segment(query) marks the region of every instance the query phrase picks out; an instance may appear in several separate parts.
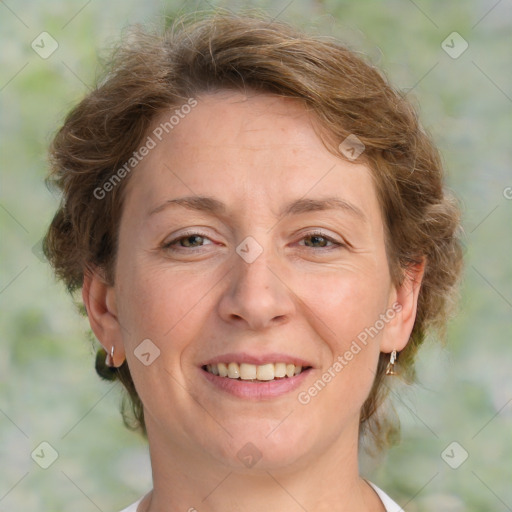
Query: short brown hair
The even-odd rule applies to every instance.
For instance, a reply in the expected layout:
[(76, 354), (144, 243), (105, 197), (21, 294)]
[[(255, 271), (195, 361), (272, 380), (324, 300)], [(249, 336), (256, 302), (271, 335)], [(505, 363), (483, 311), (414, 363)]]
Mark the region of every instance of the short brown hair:
[[(414, 382), (414, 358), (429, 329), (445, 325), (462, 265), (461, 245), (458, 238), (459, 212), (455, 202), (443, 186), (443, 171), (438, 153), (431, 139), (420, 126), (415, 111), (403, 93), (396, 91), (374, 67), (332, 38), (313, 36), (262, 15), (217, 13), (197, 19), (191, 16), (182, 17), (161, 34), (151, 34), (139, 27), (132, 29), (124, 42), (112, 54), (102, 81), (69, 113), (50, 147), (51, 172), (48, 181), (57, 185), (64, 197), (44, 240), (45, 254), (71, 294), (82, 287), (85, 272), (100, 269), (109, 283), (113, 284), (118, 231), (123, 205), (123, 193), (129, 176), (117, 183), (104, 197), (98, 198), (97, 190), (113, 176), (138, 148), (155, 116), (166, 109), (180, 106), (196, 95), (226, 89), (262, 92), (297, 99), (317, 115), (326, 147), (340, 158), (344, 158), (337, 146), (350, 135), (355, 135), (364, 146), (363, 161), (370, 167), (380, 203), (386, 231), (386, 246), (390, 270), (394, 282), (399, 284), (409, 266), (426, 260), (426, 267), (418, 301), (417, 316), (409, 342), (400, 355), (400, 369), (406, 382)], [(361, 411), (361, 433), (367, 426), (382, 447), (394, 429), (375, 414), (389, 391), (382, 380), (389, 355), (381, 354), (373, 387)], [(143, 409), (126, 362), (112, 372), (103, 365), (104, 352), (99, 351), (96, 367), (102, 377), (119, 378), (128, 390), (137, 425), (145, 432)]]

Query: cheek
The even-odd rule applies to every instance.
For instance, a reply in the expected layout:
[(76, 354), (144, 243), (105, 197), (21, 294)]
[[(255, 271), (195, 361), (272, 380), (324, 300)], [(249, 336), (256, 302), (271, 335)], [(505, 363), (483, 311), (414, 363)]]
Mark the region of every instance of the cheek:
[(218, 280), (214, 272), (191, 273), (187, 270), (154, 265), (136, 261), (119, 269), (120, 284), (118, 293), (120, 305), (118, 309), (120, 320), (126, 327), (124, 339), (127, 350), (132, 350), (144, 339), (149, 338), (158, 346), (164, 359), (177, 361), (181, 353), (194, 338), (198, 336), (205, 320), (203, 316), (208, 300), (208, 293)]
[(192, 298), (193, 287), (185, 281), (178, 278), (170, 279), (170, 273), (147, 270), (138, 272), (134, 270), (127, 281), (122, 290), (122, 306), (120, 313), (139, 335), (152, 335), (159, 339), (185, 316), (188, 305)]
[[(204, 274), (195, 276), (187, 272), (153, 267), (149, 265), (134, 265), (126, 269), (125, 279), (120, 281), (124, 284), (119, 287), (120, 305), (118, 309), (120, 320), (126, 328), (123, 332), (123, 341), (130, 370), (138, 392), (144, 404), (158, 416), (157, 408), (171, 398), (175, 408), (187, 403), (187, 394), (181, 393), (186, 386), (184, 363), (195, 340), (204, 338), (205, 308), (210, 307), (205, 296), (215, 283), (215, 279), (209, 280)], [(144, 365), (139, 358), (141, 342), (148, 339), (157, 347), (158, 356), (148, 366)], [(118, 274), (122, 279), (123, 271)]]
[(300, 276), (296, 283), (294, 290), (324, 326), (323, 332), (331, 334), (325, 339), (333, 339), (332, 345), (341, 350), (367, 328), (375, 324), (381, 314), (385, 313), (389, 298), (390, 284), (389, 276), (384, 269), (380, 269), (376, 266), (365, 268), (347, 265), (327, 274), (319, 275)]
[(349, 269), (345, 268), (329, 276), (318, 277), (309, 277), (301, 282), (298, 293), (311, 311), (310, 318), (316, 332), (325, 342), (328, 349), (328, 355), (323, 361), (324, 365), (318, 377), (321, 381), (312, 389), (302, 390), (311, 398), (322, 395), (321, 401), (325, 400), (325, 407), (355, 410), (361, 406), (370, 391), (374, 378), (380, 350), (380, 340), (386, 324), (379, 319), (386, 311), (389, 295), (389, 282), (387, 278), (377, 279), (378, 272), (365, 272), (361, 269)]

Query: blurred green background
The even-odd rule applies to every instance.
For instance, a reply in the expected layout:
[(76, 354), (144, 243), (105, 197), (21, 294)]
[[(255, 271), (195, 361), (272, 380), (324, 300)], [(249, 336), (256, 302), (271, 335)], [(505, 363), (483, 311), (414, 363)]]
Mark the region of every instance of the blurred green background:
[[(133, 1), (114, 2), (49, 0), (40, 3), (10, 0), (0, 1), (0, 33), (1, 175), (0, 196), (1, 261), (0, 282), (1, 326), (0, 383), (0, 511), (117, 511), (149, 490), (151, 481), (146, 445), (139, 436), (124, 429), (119, 413), (120, 388), (97, 379), (93, 366), (93, 349), (86, 320), (78, 315), (62, 284), (56, 283), (41, 255), (40, 242), (58, 202), (42, 183), (47, 171), (46, 146), (68, 110), (88, 91), (99, 69), (98, 51), (116, 41), (122, 28), (133, 23), (163, 24), (164, 16), (221, 6), (234, 10), (253, 6), (316, 33), (336, 36), (354, 49), (368, 55), (419, 108), (424, 125), (440, 146), (448, 173), (448, 183), (460, 201), (464, 214), (466, 262), (459, 312), (450, 325), (445, 349), (433, 337), (420, 353), (418, 386), (393, 389), (393, 403), (402, 421), (402, 443), (377, 460), (361, 457), (361, 472), (384, 489), (409, 512), (512, 511), (512, 263), (512, 176), (511, 167), (512, 61), (512, 6), (509, 1), (481, 0), (449, 2), (398, 0), (386, 1), (323, 1), (223, 2)], [(45, 471), (35, 463), (30, 454), (45, 440), (58, 452), (58, 459)], [(44, 31), (59, 43), (56, 51), (43, 59), (31, 46)], [(466, 40), (469, 46), (461, 55), (454, 58)]]

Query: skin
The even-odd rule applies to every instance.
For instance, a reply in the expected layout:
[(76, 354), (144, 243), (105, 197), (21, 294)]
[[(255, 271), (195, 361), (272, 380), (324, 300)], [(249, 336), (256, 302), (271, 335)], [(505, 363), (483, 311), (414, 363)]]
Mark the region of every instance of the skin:
[[(380, 353), (404, 349), (413, 326), (423, 266), (411, 270), (400, 287), (392, 284), (385, 250), (383, 222), (370, 172), (364, 163), (350, 162), (327, 151), (316, 134), (312, 116), (297, 101), (269, 95), (224, 91), (197, 97), (198, 105), (147, 155), (130, 176), (120, 228), (114, 286), (106, 285), (99, 272), (85, 276), (83, 294), (92, 329), (107, 351), (114, 345), (116, 366), (126, 359), (144, 406), (155, 488), (146, 496), (138, 511), (237, 511), (255, 512), (263, 510), (360, 512), (385, 510), (376, 493), (358, 474), (358, 435), (360, 410), (370, 391)], [(254, 353), (285, 352), (310, 361), (314, 367), (300, 389), (270, 400), (246, 400), (223, 393), (199, 376), (201, 362), (220, 354), (241, 351)], [(397, 302), (403, 309), (305, 406), (297, 400), (298, 392), (306, 390), (348, 349), (359, 333), (371, 325)], [(357, 207), (364, 215), (364, 219), (346, 210), (310, 211), (279, 218), (277, 212), (296, 198), (321, 198), (333, 195)], [(171, 198), (193, 195), (214, 197), (226, 204), (226, 213), (220, 215), (173, 206), (148, 214)], [(133, 351), (147, 337), (160, 349), (160, 356), (146, 367), (137, 359)], [(264, 249), (254, 262), (248, 263), (234, 250), (249, 235)], [(256, 465), (248, 469), (236, 455), (250, 441), (262, 456)], [(174, 251), (161, 246), (190, 230), (201, 234), (174, 244)], [(342, 245), (306, 235), (318, 229)], [(150, 131), (170, 117), (167, 112), (156, 118)]]

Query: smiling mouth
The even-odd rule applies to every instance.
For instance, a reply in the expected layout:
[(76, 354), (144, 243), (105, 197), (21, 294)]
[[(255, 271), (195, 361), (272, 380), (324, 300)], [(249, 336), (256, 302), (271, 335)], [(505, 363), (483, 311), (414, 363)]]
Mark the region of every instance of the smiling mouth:
[(310, 366), (303, 366), (287, 363), (269, 363), (261, 365), (254, 365), (254, 364), (230, 362), (226, 363), (210, 364), (202, 366), (203, 370), (214, 375), (235, 380), (240, 380), (252, 382), (265, 382), (294, 377), (311, 368)]

